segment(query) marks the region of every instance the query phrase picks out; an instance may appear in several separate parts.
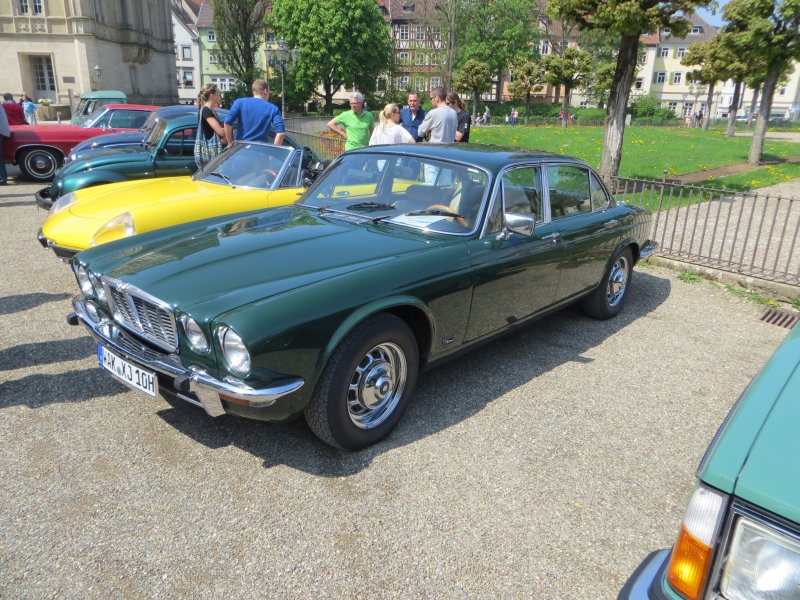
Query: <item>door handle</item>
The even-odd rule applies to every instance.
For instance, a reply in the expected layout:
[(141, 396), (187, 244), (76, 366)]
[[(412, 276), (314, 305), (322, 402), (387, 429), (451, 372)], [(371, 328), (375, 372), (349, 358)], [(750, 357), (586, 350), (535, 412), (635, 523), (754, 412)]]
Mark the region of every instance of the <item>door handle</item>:
[(555, 233), (548, 234), (544, 236), (542, 236), (541, 240), (550, 240), (554, 243), (556, 243), (561, 240), (562, 235), (558, 232), (553, 232)]

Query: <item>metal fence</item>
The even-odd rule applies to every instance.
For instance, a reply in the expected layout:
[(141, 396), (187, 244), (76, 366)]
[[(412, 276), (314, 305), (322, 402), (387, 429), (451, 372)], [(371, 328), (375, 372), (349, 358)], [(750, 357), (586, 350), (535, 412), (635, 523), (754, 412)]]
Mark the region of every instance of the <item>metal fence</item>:
[(327, 123), (330, 117), (294, 117), (284, 119), (284, 124), (286, 131), (298, 144), (312, 148), (321, 160), (330, 160), (344, 152), (344, 139), (327, 129)]
[(637, 179), (617, 178), (614, 193), (617, 199), (648, 208), (653, 214), (652, 238), (659, 243), (659, 255), (677, 260), (796, 286), (800, 286), (800, 199), (736, 192), (664, 182)]

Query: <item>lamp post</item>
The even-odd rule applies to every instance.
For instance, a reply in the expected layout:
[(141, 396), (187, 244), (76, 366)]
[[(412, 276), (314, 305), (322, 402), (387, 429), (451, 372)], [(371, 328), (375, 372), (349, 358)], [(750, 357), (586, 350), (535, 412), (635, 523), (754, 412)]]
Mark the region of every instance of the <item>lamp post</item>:
[(285, 40), (282, 38), (277, 41), (277, 48), (270, 53), (268, 62), (272, 66), (276, 67), (280, 70), (281, 78), (281, 113), (285, 115), (285, 79), (286, 65), (290, 63), (294, 63), (298, 61), (300, 56), (300, 51), (296, 44), (291, 51), (287, 46)]
[(99, 64), (95, 64), (92, 68), (93, 74), (93, 78), (90, 74), (90, 79), (92, 83), (99, 85), (99, 80), (101, 77), (102, 72), (102, 68)]

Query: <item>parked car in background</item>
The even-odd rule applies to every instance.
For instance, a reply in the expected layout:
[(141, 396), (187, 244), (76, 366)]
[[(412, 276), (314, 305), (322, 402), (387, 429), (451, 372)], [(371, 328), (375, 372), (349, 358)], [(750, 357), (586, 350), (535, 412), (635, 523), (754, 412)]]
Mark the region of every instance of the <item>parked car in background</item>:
[(97, 341), (100, 365), (122, 381), (149, 396), (160, 394), (203, 407), (210, 416), (228, 413), (263, 420), (284, 420), (302, 413), (315, 434), (329, 445), (354, 450), (374, 443), (393, 430), (411, 399), (420, 371), (484, 341), (577, 301), (595, 318), (612, 318), (624, 306), (635, 263), (656, 249), (649, 239), (651, 215), (642, 208), (616, 202), (587, 163), (561, 155), (467, 144), (370, 147), (348, 152), (339, 157), (293, 206), (209, 219), (139, 235), (82, 252), (71, 260), (81, 291), (68, 322), (85, 324)]
[[(197, 115), (198, 111), (197, 107), (190, 105), (174, 105), (159, 108), (151, 113), (142, 126), (136, 131), (124, 131), (104, 134), (92, 137), (74, 146), (68, 157), (65, 158), (65, 163), (82, 158), (93, 152), (100, 151), (107, 149), (126, 147), (137, 147), (141, 146), (148, 134), (161, 119), (182, 115)], [(221, 117), (228, 112), (224, 110), (218, 108), (217, 113)]]
[[(35, 200), (40, 207), (48, 209), (58, 197), (87, 187), (109, 183), (193, 174), (198, 169), (194, 157), (194, 147), (198, 123), (198, 117), (196, 111), (190, 114), (175, 114), (158, 120), (148, 134), (142, 145), (105, 149), (88, 154), (82, 159), (68, 162), (57, 172), (51, 184), (35, 192)], [(299, 147), (290, 136), (286, 136), (284, 143), (294, 148)], [(222, 118), (227, 112), (221, 109), (217, 114)]]
[(619, 595), (619, 599), (652, 599), (787, 600), (800, 598), (800, 473), (794, 461), (800, 453), (800, 438), (796, 429), (800, 420), (800, 327), (795, 326), (738, 400), (713, 439), (697, 470), (695, 484), (673, 549), (652, 552), (635, 571)]
[(59, 125), (51, 124), (11, 126), (11, 137), (3, 142), (3, 160), (7, 163), (18, 164), (20, 169), (25, 176), (36, 181), (49, 181), (75, 145), (89, 138), (111, 131), (135, 131), (143, 125), (151, 112), (159, 107), (149, 105), (121, 105), (111, 104), (105, 106), (77, 125)]
[(118, 105), (123, 104), (127, 104), (127, 97), (124, 92), (115, 90), (97, 90), (82, 93), (78, 105), (74, 111), (71, 120), (72, 124), (78, 124), (86, 118), (96, 111), (109, 104), (113, 104)]
[(222, 215), (289, 204), (295, 201), (308, 183), (324, 168), (307, 149), (256, 143), (235, 143), (232, 148), (221, 154), (194, 177), (171, 177), (124, 182), (97, 186), (63, 195), (52, 207), (38, 235), (43, 246), (52, 249), (58, 257), (67, 258), (82, 250), (114, 240), (172, 225)]

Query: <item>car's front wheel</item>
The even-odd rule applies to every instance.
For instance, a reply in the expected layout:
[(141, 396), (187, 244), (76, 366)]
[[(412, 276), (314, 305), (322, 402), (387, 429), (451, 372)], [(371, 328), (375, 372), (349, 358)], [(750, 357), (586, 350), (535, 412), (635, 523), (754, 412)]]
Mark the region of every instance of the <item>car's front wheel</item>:
[(338, 346), (322, 374), (305, 413), (306, 420), (313, 432), (323, 441), (333, 446), (350, 450), (357, 450), (377, 442), (391, 431), (400, 419), (415, 388), (419, 366), (419, 352), (414, 335), (402, 320), (390, 314), (381, 314), (370, 318), (358, 325)]
[(587, 314), (598, 319), (607, 319), (616, 315), (621, 309), (629, 288), (633, 272), (633, 261), (631, 249), (628, 247), (618, 254), (613, 260), (606, 271), (600, 284), (597, 289), (584, 299), (582, 307)]
[(21, 156), (19, 163), (20, 169), (25, 176), (36, 181), (48, 181), (52, 179), (56, 171), (63, 161), (63, 156), (57, 151), (47, 148), (32, 148), (24, 151)]

